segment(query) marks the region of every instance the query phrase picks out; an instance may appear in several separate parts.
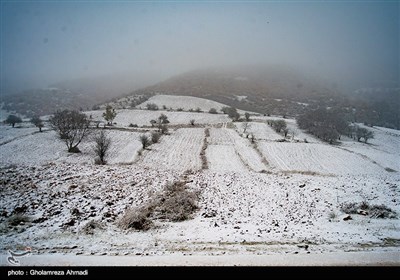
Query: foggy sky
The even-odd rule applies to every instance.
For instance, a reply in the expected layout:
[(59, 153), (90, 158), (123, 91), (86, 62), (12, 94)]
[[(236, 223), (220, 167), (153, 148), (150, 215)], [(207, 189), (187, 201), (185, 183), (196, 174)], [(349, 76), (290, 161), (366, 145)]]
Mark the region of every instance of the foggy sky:
[(399, 81), (399, 2), (288, 2), (151, 2), (81, 2), (77, 1), (49, 2), (1, 2), (1, 87), (2, 93), (15, 83), (27, 87), (43, 87), (58, 81), (122, 72), (142, 71), (148, 73), (156, 73), (166, 78), (193, 69), (211, 66), (260, 63), (293, 65), (303, 71), (316, 73), (340, 83), (363, 80), (370, 81)]

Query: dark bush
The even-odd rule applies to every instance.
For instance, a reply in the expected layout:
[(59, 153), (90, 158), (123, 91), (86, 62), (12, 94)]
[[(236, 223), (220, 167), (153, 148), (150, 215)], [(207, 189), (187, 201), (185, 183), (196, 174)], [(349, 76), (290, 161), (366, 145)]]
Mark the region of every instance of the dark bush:
[(397, 216), (396, 212), (384, 205), (370, 205), (368, 202), (364, 201), (360, 203), (346, 203), (341, 205), (341, 211), (347, 214), (359, 214), (361, 209), (363, 212), (368, 214), (371, 218), (381, 218), (383, 219), (388, 218), (393, 219), (391, 218), (396, 218)]
[(158, 143), (160, 138), (161, 138), (161, 134), (158, 132), (152, 132), (151, 135), (151, 139), (152, 143)]
[(147, 208), (132, 208), (128, 210), (127, 210), (123, 216), (118, 222), (118, 226), (122, 229), (126, 230), (131, 229), (142, 230), (146, 230), (150, 229), (152, 225), (152, 221), (149, 218), (150, 213)]
[(215, 108), (211, 108), (209, 111), (210, 114), (217, 114), (218, 113), (216, 109)]

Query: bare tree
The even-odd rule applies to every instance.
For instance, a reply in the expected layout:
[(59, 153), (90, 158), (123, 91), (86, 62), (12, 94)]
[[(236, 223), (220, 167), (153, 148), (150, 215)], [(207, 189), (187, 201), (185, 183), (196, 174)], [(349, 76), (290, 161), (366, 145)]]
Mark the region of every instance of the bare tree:
[(340, 135), (344, 134), (348, 134), (348, 123), (344, 120), (342, 115), (338, 112), (334, 110), (329, 110), (325, 108), (318, 108), (314, 110), (309, 110), (305, 113), (297, 118), (297, 123), (301, 129), (305, 129), (312, 134), (323, 140), (328, 142), (332, 144), (338, 139), (340, 140)]
[(374, 138), (374, 134), (373, 131), (367, 130), (364, 134), (363, 136), (365, 144), (366, 142), (367, 144), (368, 139), (372, 139)]
[(360, 141), (362, 137), (363, 139), (364, 137), (364, 142), (367, 143), (368, 139), (370, 139), (374, 138), (374, 133), (371, 131), (365, 128), (362, 128), (357, 126), (356, 129), (356, 133), (357, 141)]
[(49, 120), (50, 125), (57, 131), (60, 137), (66, 144), (69, 152), (76, 153), (80, 152), (78, 145), (88, 136), (90, 132), (89, 127), (90, 122), (85, 114), (79, 112), (74, 110), (65, 110), (61, 111), (57, 111)]
[(143, 134), (141, 135), (140, 135), (139, 139), (142, 145), (143, 149), (146, 149), (149, 145), (150, 147), (151, 142), (147, 135)]
[(274, 127), (275, 131), (279, 133), (282, 130), (286, 129), (287, 125), (285, 121), (286, 120), (274, 120), (276, 121), (272, 121), (272, 126)]
[(44, 127), (43, 121), (41, 120), (39, 116), (33, 116), (30, 121), (33, 124), (37, 127), (39, 128), (39, 132), (42, 132), (42, 128)]
[(298, 131), (297, 130), (293, 128), (293, 129), (288, 132), (292, 135), (292, 139), (293, 141), (295, 137), (298, 133)]
[(243, 124), (242, 122), (243, 133), (246, 133), (247, 128), (249, 128), (249, 123), (248, 122), (244, 122)]
[(285, 128), (282, 130), (284, 134), (285, 139), (286, 138), (289, 132), (289, 129), (287, 128)]
[(250, 139), (251, 143), (254, 143), (255, 139), (255, 137), (253, 133), (250, 135)]
[(98, 157), (99, 159), (98, 163), (104, 165), (102, 164), (106, 164), (106, 159), (111, 143), (111, 138), (109, 137), (108, 136), (104, 130), (102, 130), (96, 135), (95, 135), (93, 139), (95, 143), (95, 145), (93, 149), (95, 153)]

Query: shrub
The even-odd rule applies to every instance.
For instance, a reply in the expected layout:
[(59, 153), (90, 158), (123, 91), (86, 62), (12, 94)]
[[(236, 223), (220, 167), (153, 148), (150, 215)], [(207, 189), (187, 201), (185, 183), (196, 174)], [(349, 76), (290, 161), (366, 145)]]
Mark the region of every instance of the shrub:
[(369, 208), (371, 218), (379, 218), (383, 219), (388, 218), (393, 219), (391, 218), (396, 218), (397, 215), (396, 214), (393, 210), (388, 207), (384, 205), (374, 205)]
[(193, 127), (195, 125), (195, 121), (196, 120), (192, 119), (191, 118), (190, 123)]
[(153, 224), (151, 219), (165, 219), (174, 222), (188, 220), (198, 208), (197, 203), (198, 197), (195, 193), (191, 192), (187, 189), (184, 181), (176, 181), (165, 186), (163, 190), (152, 198), (144, 205), (140, 207), (132, 208), (127, 210), (117, 224), (120, 228), (124, 229), (149, 230)]
[(178, 110), (179, 112), (184, 110), (182, 109), (184, 108), (179, 107), (181, 108), (177, 108), (177, 112)]
[(158, 143), (161, 136), (162, 135), (158, 132), (152, 132), (151, 135), (151, 139), (152, 143)]
[(240, 114), (238, 113), (236, 108), (230, 107), (224, 107), (220, 110), (225, 114), (228, 114), (228, 117), (232, 119), (234, 121), (238, 121), (240, 117)]
[(146, 107), (148, 110), (152, 110), (155, 111), (159, 109), (157, 105), (153, 103), (148, 103), (147, 102)]
[(21, 214), (16, 214), (8, 218), (8, 224), (12, 226), (17, 226), (19, 225), (30, 221), (29, 217)]
[(138, 126), (139, 125), (130, 123), (129, 126), (129, 127), (133, 127), (137, 128)]
[(353, 214), (357, 213), (358, 208), (358, 204), (353, 202), (351, 203), (345, 203), (341, 205), (340, 210), (345, 213), (348, 214)]
[(189, 219), (193, 212), (198, 208), (196, 203), (197, 199), (196, 195), (192, 192), (188, 191), (183, 181), (177, 181), (170, 184), (167, 184), (164, 189), (162, 194), (157, 198), (158, 202), (155, 207), (154, 211), (156, 217), (169, 220), (174, 222), (179, 221), (183, 221)]
[(396, 218), (397, 216), (396, 212), (384, 205), (371, 205), (367, 203), (369, 202), (364, 201), (360, 203), (346, 203), (341, 205), (341, 211), (342, 211), (347, 214), (356, 214), (360, 213), (360, 210), (364, 210), (364, 212), (368, 211), (367, 214), (372, 218), (379, 218), (383, 219), (388, 218)]
[(385, 171), (390, 172), (396, 172), (396, 170), (389, 168), (385, 168)]
[(128, 230), (128, 229), (145, 230), (143, 231), (150, 229), (152, 225), (152, 221), (149, 219), (149, 215), (151, 214), (147, 208), (132, 208), (127, 210), (117, 224), (121, 229)]
[(211, 108), (209, 111), (210, 114), (217, 114), (218, 113), (216, 109), (215, 108)]
[(82, 227), (81, 232), (85, 233), (83, 234), (88, 234), (93, 235), (95, 230), (98, 229), (103, 229), (103, 225), (101, 223), (94, 220), (91, 220), (88, 222)]
[(337, 216), (335, 212), (333, 212), (333, 211), (329, 213), (328, 216), (329, 220), (333, 220), (336, 219)]

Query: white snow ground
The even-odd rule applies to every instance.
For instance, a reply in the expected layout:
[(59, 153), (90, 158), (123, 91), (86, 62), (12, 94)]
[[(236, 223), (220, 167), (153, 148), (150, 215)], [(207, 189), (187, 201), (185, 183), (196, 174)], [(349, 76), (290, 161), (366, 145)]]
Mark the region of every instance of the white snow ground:
[[(347, 264), (362, 263), (369, 252), (386, 256), (368, 264), (375, 264), (382, 260), (399, 265), (400, 227), (399, 218), (400, 172), (388, 172), (385, 167), (399, 171), (399, 132), (375, 127), (375, 137), (366, 144), (344, 139), (341, 145), (333, 146), (319, 142), (309, 143), (275, 142), (273, 132), (258, 124), (253, 127), (263, 129), (257, 142), (258, 152), (249, 139), (239, 135), (234, 129), (210, 127), (210, 136), (206, 137), (204, 128), (195, 127), (172, 130), (140, 155), (141, 146), (138, 140), (140, 131), (107, 130), (114, 141), (108, 165), (95, 165), (90, 141), (81, 144), (82, 154), (67, 154), (65, 145), (56, 137), (54, 130), (37, 133), (34, 127), (13, 129), (0, 125), (0, 180), (2, 190), (0, 194), (0, 246), (4, 256), (7, 249), (21, 250), (27, 246), (32, 248), (32, 260), (37, 256), (52, 256), (61, 263), (64, 256), (67, 263), (77, 255), (81, 258), (105, 255), (109, 257), (118, 255), (160, 257), (181, 259), (188, 255), (195, 257), (220, 256), (226, 263), (249, 256), (311, 256), (315, 259), (331, 254), (349, 259), (347, 254), (360, 257)], [(191, 220), (175, 223), (155, 220), (156, 227), (145, 232), (120, 230), (115, 223), (128, 207), (143, 205), (155, 193), (168, 183), (182, 179), (188, 188), (200, 192), (199, 209)], [(363, 202), (375, 205), (384, 205), (397, 213), (397, 219), (380, 219), (351, 213), (351, 219), (342, 220), (346, 216), (341, 210), (342, 203)], [(126, 111), (117, 123), (130, 123), (132, 118), (147, 120), (150, 115), (158, 116), (161, 111)], [(209, 170), (201, 170), (200, 152), (205, 138), (208, 144), (205, 154), (209, 165)], [(92, 220), (100, 224), (90, 235), (82, 230)], [(260, 262), (249, 257), (236, 264), (254, 265)], [(212, 117), (211, 124), (221, 122), (222, 115), (198, 114)], [(11, 224), (18, 215), (28, 217), (29, 221)], [(182, 113), (182, 119), (186, 119), (189, 113)]]

